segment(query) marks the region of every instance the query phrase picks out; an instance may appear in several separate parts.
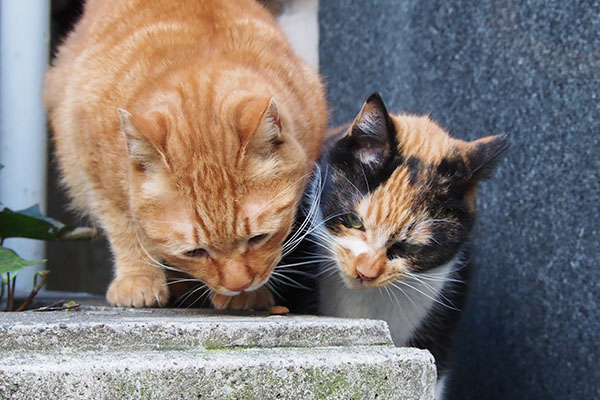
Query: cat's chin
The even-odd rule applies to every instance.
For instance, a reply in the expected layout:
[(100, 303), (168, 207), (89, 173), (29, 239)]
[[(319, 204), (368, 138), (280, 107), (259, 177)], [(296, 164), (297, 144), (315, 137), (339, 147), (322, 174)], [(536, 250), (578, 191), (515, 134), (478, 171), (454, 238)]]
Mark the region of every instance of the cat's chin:
[(343, 280), (345, 285), (348, 289), (357, 290), (364, 290), (369, 288), (362, 281), (355, 279), (350, 278), (345, 276)]
[(255, 283), (254, 283), (249, 287), (241, 291), (232, 291), (225, 289), (218, 290), (214, 289), (211, 288), (212, 291), (217, 294), (224, 296), (237, 296), (243, 293), (251, 292), (255, 291), (259, 289), (263, 286), (266, 281), (263, 282)]

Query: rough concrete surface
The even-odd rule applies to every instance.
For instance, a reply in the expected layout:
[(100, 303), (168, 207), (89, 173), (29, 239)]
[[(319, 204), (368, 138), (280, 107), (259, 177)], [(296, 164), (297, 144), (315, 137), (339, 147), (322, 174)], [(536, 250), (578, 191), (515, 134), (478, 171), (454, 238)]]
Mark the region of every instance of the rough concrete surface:
[(32, 312), (3, 314), (0, 319), (0, 349), (29, 350), (75, 349), (79, 350), (123, 348), (128, 349), (178, 348), (273, 347), (360, 346), (393, 344), (387, 326), (384, 321), (343, 319), (307, 316), (262, 316), (226, 315), (210, 310), (188, 310), (166, 309), (134, 309), (103, 307), (91, 307), (82, 312)]
[(432, 399), (436, 378), (433, 358), (428, 351), (393, 347), (385, 322), (371, 320), (352, 320), (303, 316), (269, 316), (225, 315), (206, 310), (119, 309), (106, 307), (90, 307), (83, 311), (42, 313), (0, 313), (0, 399), (270, 399)]

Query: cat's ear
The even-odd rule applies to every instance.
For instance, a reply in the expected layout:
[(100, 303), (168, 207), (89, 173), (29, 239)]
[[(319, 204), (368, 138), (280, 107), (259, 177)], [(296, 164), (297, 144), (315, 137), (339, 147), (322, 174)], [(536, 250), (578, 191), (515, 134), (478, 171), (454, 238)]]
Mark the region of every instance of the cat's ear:
[(373, 93), (367, 100), (353, 122), (348, 134), (352, 142), (352, 150), (356, 158), (363, 164), (380, 164), (388, 158), (395, 142), (395, 130), (394, 125), (383, 101), (378, 93)]
[(282, 124), (280, 112), (275, 98), (261, 98), (247, 101), (242, 110), (243, 115), (239, 119), (239, 125), (238, 127), (242, 146), (248, 150), (252, 150), (266, 155), (270, 154), (272, 150), (283, 142), (282, 132)]
[(157, 127), (151, 127), (149, 122), (145, 120), (141, 117), (133, 114), (124, 109), (120, 108), (118, 110), (121, 124), (121, 128), (126, 138), (128, 153), (132, 162), (146, 167), (157, 162), (163, 162), (168, 166), (166, 159), (164, 150), (160, 144), (160, 139), (151, 134)]
[(500, 160), (502, 155), (509, 146), (509, 135), (504, 134), (502, 135), (495, 135), (486, 137), (469, 142), (463, 145), (462, 151), (468, 172), (469, 179), (481, 180), (489, 177)]

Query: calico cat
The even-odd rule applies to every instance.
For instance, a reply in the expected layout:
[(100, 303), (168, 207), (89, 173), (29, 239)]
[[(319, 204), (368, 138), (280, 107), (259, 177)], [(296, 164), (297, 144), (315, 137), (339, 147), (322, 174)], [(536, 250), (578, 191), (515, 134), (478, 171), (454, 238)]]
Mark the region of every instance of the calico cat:
[(323, 315), (382, 319), (388, 322), (394, 343), (399, 346), (413, 346), (430, 350), (436, 361), (439, 377), (443, 377), (448, 365), (448, 353), (466, 294), (469, 275), (469, 236), (475, 221), (475, 191), (480, 180), (488, 176), (508, 144), (508, 136), (493, 136), (469, 142), (452, 138), (428, 117), (407, 115), (390, 115), (379, 95), (375, 94), (368, 99), (350, 127), (323, 155), (307, 193), (309, 209), (305, 213), (312, 226), (307, 231), (305, 248), (312, 244), (311, 256), (319, 261), (318, 296), (318, 312)]
[(72, 197), (74, 207), (93, 218), (106, 231), (114, 257), (115, 276), (106, 293), (111, 305), (141, 307), (167, 304), (166, 270), (182, 272), (209, 287), (214, 307), (259, 308), (268, 306), (274, 300), (264, 286), (281, 256), (281, 248), (293, 225), (297, 207), (322, 143), (327, 117), (324, 89), (318, 74), (296, 56), (270, 13), (254, 0), (87, 0), (82, 17), (59, 51), (46, 79), (45, 98), (63, 182)]

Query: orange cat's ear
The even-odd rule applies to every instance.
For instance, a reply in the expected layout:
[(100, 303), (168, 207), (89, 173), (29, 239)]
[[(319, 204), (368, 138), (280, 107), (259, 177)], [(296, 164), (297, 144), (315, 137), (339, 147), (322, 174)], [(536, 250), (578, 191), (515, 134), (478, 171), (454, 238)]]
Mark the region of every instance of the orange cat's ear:
[(146, 166), (152, 163), (163, 161), (168, 166), (163, 148), (160, 144), (159, 138), (152, 134), (156, 129), (156, 127), (152, 127), (150, 123), (141, 117), (120, 108), (118, 110), (122, 130), (126, 137), (128, 152), (131, 160), (135, 163)]
[(396, 142), (394, 125), (382, 99), (378, 93), (373, 93), (364, 104), (361, 110), (354, 120), (351, 129), (347, 132), (353, 143), (354, 154), (362, 163), (367, 164), (381, 163), (389, 156), (393, 146)]
[(469, 173), (469, 178), (478, 180), (486, 178), (491, 174), (496, 166), (505, 150), (509, 147), (509, 135), (494, 135), (479, 139), (463, 144), (461, 151)]
[(275, 98), (263, 98), (261, 99), (254, 99), (247, 101), (243, 108), (243, 114), (239, 121), (239, 132), (242, 146), (249, 150), (253, 150), (266, 155), (270, 153), (273, 148), (281, 144), (283, 140), (281, 132), (282, 126), (280, 112)]

